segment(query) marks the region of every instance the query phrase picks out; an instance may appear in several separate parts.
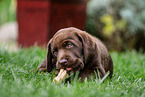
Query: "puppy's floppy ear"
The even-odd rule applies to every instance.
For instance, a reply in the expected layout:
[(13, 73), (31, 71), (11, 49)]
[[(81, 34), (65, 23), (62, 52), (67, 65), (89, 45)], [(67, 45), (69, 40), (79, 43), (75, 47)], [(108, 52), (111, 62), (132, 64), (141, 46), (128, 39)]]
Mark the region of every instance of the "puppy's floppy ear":
[(50, 40), (47, 46), (47, 50), (46, 63), (46, 67), (48, 72), (51, 72), (53, 70), (54, 66), (54, 62), (52, 61), (54, 61), (53, 56), (51, 50), (51, 40)]
[(51, 72), (53, 68), (53, 57), (51, 51), (51, 40), (50, 40), (47, 46), (47, 54), (46, 58), (43, 62), (39, 64), (37, 68), (40, 70), (38, 71), (44, 71), (45, 72), (46, 71)]
[(78, 33), (76, 34), (80, 41), (81, 41), (82, 45), (82, 50), (83, 60), (85, 64), (87, 62), (88, 52), (88, 48), (86, 38), (87, 38), (85, 34), (82, 33)]

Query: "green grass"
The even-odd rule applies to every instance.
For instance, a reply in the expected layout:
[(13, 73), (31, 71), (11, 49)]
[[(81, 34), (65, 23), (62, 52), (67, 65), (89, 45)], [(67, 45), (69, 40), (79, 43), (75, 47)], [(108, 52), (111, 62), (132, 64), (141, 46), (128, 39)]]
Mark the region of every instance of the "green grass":
[(122, 53), (112, 52), (111, 55), (113, 59), (114, 65), (114, 74), (113, 78), (102, 83), (100, 84), (97, 79), (97, 81), (93, 80), (82, 82), (82, 83), (75, 81), (69, 84), (65, 84), (63, 83), (59, 85), (55, 84), (52, 83), (52, 80), (49, 73), (37, 73), (35, 72), (38, 65), (45, 57), (46, 55), (46, 49), (41, 49), (37, 47), (35, 47), (28, 49), (20, 49), (16, 52), (10, 52), (6, 50), (3, 46), (0, 46), (0, 97), (121, 97), (119, 96), (128, 97), (145, 97), (145, 54), (139, 53), (138, 53), (134, 51), (129, 52), (129, 51)]

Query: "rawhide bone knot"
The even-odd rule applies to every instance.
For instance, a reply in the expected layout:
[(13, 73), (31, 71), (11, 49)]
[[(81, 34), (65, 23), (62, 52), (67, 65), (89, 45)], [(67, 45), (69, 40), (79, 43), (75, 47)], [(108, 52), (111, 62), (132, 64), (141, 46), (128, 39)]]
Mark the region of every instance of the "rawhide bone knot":
[(56, 76), (53, 80), (53, 82), (60, 83), (64, 80), (69, 77), (69, 75), (66, 70), (62, 69), (60, 69), (60, 71), (58, 75), (59, 76)]

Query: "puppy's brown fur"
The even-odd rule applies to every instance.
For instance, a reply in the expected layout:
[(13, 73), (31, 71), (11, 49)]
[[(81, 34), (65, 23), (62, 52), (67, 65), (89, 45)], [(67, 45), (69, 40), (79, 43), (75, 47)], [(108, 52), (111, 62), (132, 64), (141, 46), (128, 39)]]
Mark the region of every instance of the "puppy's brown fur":
[(47, 48), (47, 54), (46, 58), (38, 67), (40, 71), (42, 71), (46, 70), (49, 72), (50, 72), (54, 69), (58, 69), (56, 70), (62, 69), (62, 68), (67, 70), (69, 72), (78, 72), (79, 70), (79, 77), (82, 79), (86, 78), (84, 77), (89, 77), (94, 74), (94, 71), (99, 70), (99, 72), (101, 79), (109, 70), (111, 79), (113, 72), (113, 63), (111, 58), (104, 44), (97, 38), (91, 35), (84, 31), (80, 30), (76, 28), (70, 27), (71, 28), (67, 28), (59, 30), (52, 38), (48, 43)]

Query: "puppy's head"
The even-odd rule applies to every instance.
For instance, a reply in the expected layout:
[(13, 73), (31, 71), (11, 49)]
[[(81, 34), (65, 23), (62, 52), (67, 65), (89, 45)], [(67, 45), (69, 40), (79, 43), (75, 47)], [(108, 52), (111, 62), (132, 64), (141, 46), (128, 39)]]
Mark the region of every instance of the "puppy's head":
[(59, 30), (53, 37), (49, 43), (48, 44), (47, 64), (47, 70), (50, 71), (54, 67), (59, 70), (60, 69), (65, 69), (69, 72), (75, 72), (80, 70), (84, 68), (84, 55), (83, 42), (82, 38), (79, 34), (78, 32), (82, 30), (80, 30), (75, 28), (67, 28), (65, 29)]

